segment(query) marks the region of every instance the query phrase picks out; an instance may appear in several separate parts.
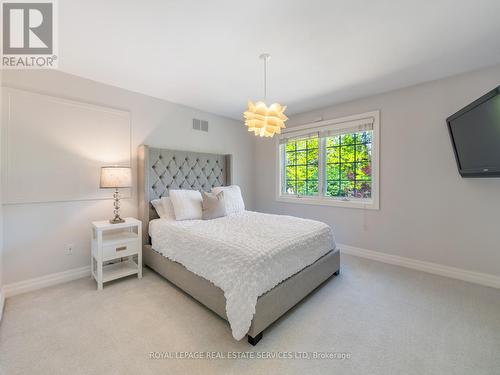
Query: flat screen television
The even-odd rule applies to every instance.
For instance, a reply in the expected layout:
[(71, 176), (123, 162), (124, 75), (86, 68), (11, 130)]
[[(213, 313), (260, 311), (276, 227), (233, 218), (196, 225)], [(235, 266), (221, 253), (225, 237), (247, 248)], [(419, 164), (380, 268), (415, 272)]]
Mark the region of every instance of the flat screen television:
[(451, 116), (447, 118), (447, 123), (459, 172), (462, 177), (500, 177), (500, 86), (499, 86)]

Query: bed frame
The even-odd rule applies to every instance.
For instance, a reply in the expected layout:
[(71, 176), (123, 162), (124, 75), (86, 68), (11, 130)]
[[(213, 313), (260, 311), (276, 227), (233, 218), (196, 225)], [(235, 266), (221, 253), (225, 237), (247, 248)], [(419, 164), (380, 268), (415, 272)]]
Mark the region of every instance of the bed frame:
[[(160, 149), (142, 145), (139, 149), (138, 175), (139, 179), (139, 214), (143, 230), (143, 262), (147, 266), (187, 293), (221, 317), (226, 320), (226, 301), (222, 290), (206, 279), (191, 272), (179, 263), (170, 260), (153, 249), (148, 233), (149, 221), (159, 217), (149, 201), (169, 195), (169, 189), (190, 189), (210, 191), (213, 187), (231, 185), (232, 156)], [(284, 281), (258, 298), (254, 317), (248, 333), (248, 342), (254, 346), (262, 338), (264, 330), (285, 313), (333, 275), (338, 275), (340, 268), (340, 255), (338, 249), (333, 249), (317, 261)]]

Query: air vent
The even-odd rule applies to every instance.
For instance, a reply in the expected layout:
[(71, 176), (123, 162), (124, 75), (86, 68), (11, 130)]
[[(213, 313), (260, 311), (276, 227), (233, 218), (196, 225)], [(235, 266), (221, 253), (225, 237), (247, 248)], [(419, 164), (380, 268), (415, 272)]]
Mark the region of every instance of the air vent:
[(208, 121), (197, 119), (193, 118), (193, 129), (196, 130), (207, 132), (208, 132)]
[(201, 130), (207, 132), (208, 132), (208, 121), (206, 121), (202, 120), (201, 123)]
[(198, 119), (193, 119), (193, 129), (196, 130), (201, 130), (201, 121)]

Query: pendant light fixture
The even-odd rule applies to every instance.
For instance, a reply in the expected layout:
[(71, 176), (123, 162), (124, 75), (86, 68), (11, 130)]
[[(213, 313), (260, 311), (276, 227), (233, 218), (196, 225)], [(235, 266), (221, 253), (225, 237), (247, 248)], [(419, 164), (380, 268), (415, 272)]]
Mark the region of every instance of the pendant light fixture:
[(255, 103), (251, 101), (248, 102), (248, 108), (246, 112), (244, 112), (245, 124), (248, 128), (248, 131), (253, 132), (256, 136), (265, 137), (273, 137), (274, 134), (281, 134), (281, 129), (285, 129), (285, 122), (288, 119), (284, 112), (287, 108), (278, 103), (273, 103), (268, 107), (265, 102), (267, 98), (267, 64), (270, 59), (270, 54), (264, 53), (258, 57), (264, 61), (264, 101), (258, 101)]

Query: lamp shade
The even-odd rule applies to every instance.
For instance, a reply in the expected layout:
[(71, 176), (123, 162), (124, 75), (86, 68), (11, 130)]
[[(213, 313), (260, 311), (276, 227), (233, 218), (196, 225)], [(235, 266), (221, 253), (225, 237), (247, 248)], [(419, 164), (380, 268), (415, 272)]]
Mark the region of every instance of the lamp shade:
[(249, 101), (248, 104), (248, 109), (244, 114), (245, 124), (248, 128), (248, 131), (254, 132), (255, 136), (266, 137), (273, 137), (274, 133), (281, 134), (281, 129), (285, 129), (285, 123), (288, 119), (284, 112), (286, 110), (286, 106), (282, 106), (278, 103), (273, 103), (269, 108), (264, 102), (260, 101), (256, 103)]
[(130, 167), (107, 166), (105, 167), (101, 167), (100, 182), (100, 188), (124, 188), (131, 187), (132, 180), (131, 171)]

